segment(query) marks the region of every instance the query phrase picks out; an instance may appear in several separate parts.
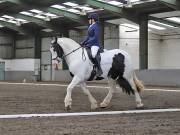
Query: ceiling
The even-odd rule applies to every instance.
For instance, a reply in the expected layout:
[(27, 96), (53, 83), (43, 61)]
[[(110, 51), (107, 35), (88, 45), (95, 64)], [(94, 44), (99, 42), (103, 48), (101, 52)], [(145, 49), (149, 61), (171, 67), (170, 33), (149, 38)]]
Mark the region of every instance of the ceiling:
[[(139, 17), (142, 15), (148, 15), (148, 19), (175, 26), (180, 28), (180, 23), (166, 19), (172, 17), (179, 17), (180, 15), (179, 8), (180, 10), (180, 2), (177, 0), (129, 0), (112, 0), (52, 0), (43, 0), (43, 2), (39, 0), (0, 0), (0, 30), (5, 31), (12, 32), (16, 34), (34, 34), (34, 32), (43, 33), (50, 33), (54, 32), (61, 33), (63, 29), (77, 29), (88, 24), (87, 21), (87, 15), (92, 12), (96, 12), (99, 14), (101, 22), (114, 19), (124, 18), (136, 24), (140, 23), (139, 22)], [(118, 20), (117, 24), (121, 23)]]

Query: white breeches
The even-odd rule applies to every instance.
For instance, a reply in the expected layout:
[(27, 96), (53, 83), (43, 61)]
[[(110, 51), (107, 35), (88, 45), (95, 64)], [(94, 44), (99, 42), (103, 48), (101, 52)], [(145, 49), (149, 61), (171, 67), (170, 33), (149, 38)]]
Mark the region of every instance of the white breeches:
[(99, 47), (97, 46), (92, 46), (91, 48), (92, 56), (94, 59), (99, 49)]

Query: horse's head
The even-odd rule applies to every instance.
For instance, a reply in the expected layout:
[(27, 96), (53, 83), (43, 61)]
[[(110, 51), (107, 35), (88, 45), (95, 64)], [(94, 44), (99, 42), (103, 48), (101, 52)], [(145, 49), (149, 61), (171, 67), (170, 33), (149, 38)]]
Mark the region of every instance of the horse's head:
[(58, 60), (62, 58), (64, 53), (63, 54), (63, 50), (62, 47), (58, 44), (57, 39), (51, 41), (50, 51), (52, 55), (52, 60)]

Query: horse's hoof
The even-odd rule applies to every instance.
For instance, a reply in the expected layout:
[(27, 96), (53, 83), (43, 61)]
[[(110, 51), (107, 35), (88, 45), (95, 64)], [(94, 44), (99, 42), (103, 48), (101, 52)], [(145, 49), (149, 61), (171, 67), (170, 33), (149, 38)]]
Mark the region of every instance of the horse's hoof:
[(105, 103), (101, 103), (100, 106), (101, 108), (105, 108), (109, 105)]
[(91, 110), (94, 110), (98, 108), (98, 105), (96, 104), (92, 105), (91, 106)]
[(136, 108), (139, 109), (143, 109), (144, 108), (144, 104), (140, 103), (141, 104), (137, 104)]
[(71, 110), (71, 106), (69, 105), (66, 107), (65, 108), (66, 111), (70, 111)]

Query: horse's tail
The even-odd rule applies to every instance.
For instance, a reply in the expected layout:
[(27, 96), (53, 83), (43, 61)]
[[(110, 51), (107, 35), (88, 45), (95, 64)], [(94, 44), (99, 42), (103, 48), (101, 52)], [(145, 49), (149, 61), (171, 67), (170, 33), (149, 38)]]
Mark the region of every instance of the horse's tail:
[(118, 77), (117, 82), (122, 89), (124, 93), (125, 92), (130, 95), (131, 94), (135, 95), (134, 94), (134, 90), (131, 86), (129, 82), (123, 77)]
[(142, 92), (140, 91), (144, 90), (144, 86), (142, 82), (142, 81), (139, 80), (136, 75), (134, 71), (133, 75), (133, 79), (134, 81), (138, 92)]
[(125, 58), (123, 54), (119, 53), (120, 54), (116, 54), (113, 58), (113, 61), (112, 66), (108, 74), (108, 77), (110, 77), (115, 80), (116, 80), (120, 87), (122, 88), (123, 92), (125, 92), (130, 95), (131, 93), (134, 94), (134, 91), (127, 79), (123, 77), (124, 72), (125, 68), (124, 60)]

